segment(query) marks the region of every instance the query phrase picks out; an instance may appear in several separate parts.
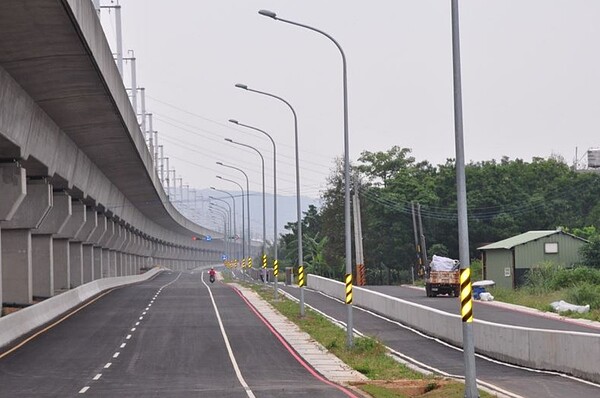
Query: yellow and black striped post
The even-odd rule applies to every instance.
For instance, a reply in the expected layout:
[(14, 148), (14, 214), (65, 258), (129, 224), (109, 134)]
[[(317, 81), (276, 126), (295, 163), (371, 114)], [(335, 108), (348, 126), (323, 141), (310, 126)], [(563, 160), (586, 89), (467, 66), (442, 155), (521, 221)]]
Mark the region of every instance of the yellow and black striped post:
[(345, 303), (348, 304), (352, 304), (353, 294), (352, 278), (352, 274), (346, 274), (345, 277)]
[(242, 260), (242, 269), (245, 269), (246, 267), (246, 261), (244, 257)]
[(265, 252), (262, 256), (262, 268), (265, 269), (267, 268), (267, 256)]
[(466, 322), (470, 323), (473, 322), (473, 314), (472, 293), (472, 289), (470, 277), (470, 268), (460, 269), (460, 290), (461, 310), (462, 322)]
[(298, 269), (298, 285), (299, 287), (303, 287), (306, 286), (306, 282), (305, 277), (304, 268), (301, 264)]
[(248, 268), (252, 268), (253, 264), (252, 257), (248, 257)]
[(273, 263), (273, 274), (275, 278), (277, 278), (279, 269), (279, 264), (277, 259), (275, 259)]

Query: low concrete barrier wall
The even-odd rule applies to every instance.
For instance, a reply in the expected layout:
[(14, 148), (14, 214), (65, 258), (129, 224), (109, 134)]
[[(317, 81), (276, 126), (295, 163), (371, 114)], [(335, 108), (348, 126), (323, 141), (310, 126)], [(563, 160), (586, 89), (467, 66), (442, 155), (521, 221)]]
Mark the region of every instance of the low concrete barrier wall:
[[(600, 365), (600, 334), (537, 329), (497, 324), (476, 319), (474, 323), (474, 331), (475, 347), (477, 352), (502, 361), (538, 369), (558, 371), (600, 383), (600, 373), (598, 369)], [(459, 316), (455, 315), (358, 287), (353, 287), (353, 304), (378, 313), (407, 325), (427, 334), (441, 339), (457, 346), (462, 346), (462, 324)], [(307, 282), (309, 287), (342, 300), (346, 297), (344, 283), (313, 275), (308, 275)]]
[(56, 317), (66, 312), (99, 293), (106, 290), (116, 287), (148, 280), (163, 270), (159, 268), (155, 268), (143, 274), (120, 277), (115, 277), (99, 279), (88, 283), (45, 300), (41, 302), (0, 318), (0, 348), (24, 335), (47, 323)]

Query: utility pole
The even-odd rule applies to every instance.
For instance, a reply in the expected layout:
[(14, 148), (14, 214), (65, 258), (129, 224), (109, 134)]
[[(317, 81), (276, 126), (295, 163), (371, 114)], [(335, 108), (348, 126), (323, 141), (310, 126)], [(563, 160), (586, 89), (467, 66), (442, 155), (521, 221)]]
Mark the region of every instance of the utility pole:
[(417, 213), (419, 229), (420, 237), (420, 244), (421, 254), (422, 264), (427, 267), (428, 261), (425, 237), (422, 224), (421, 213), (421, 207), (420, 203), (417, 203)]
[(366, 284), (365, 275), (365, 270), (363, 249), (362, 228), (360, 208), (359, 189), (359, 182), (357, 176), (354, 181), (353, 200), (353, 215), (355, 238), (356, 271), (356, 281), (358, 286), (362, 286)]
[(414, 202), (411, 201), (412, 220), (413, 224), (414, 239), (416, 252), (416, 264), (413, 266), (411, 271), (412, 283), (414, 286), (415, 278), (415, 266), (418, 270), (421, 269), (422, 264), (421, 263), (422, 259), (421, 258), (420, 247), (416, 219), (415, 209)]

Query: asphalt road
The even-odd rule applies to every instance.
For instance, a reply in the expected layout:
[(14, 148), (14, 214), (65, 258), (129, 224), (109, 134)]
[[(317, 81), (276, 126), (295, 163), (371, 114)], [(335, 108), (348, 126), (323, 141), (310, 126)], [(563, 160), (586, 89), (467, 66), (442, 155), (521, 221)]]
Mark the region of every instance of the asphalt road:
[[(202, 273), (163, 273), (150, 281), (114, 290), (100, 298), (6, 356), (0, 359), (0, 397), (62, 397), (77, 396), (110, 397), (342, 397), (349, 395), (311, 375), (274, 337), (270, 330), (250, 309), (234, 289), (218, 282), (206, 286), (202, 281)], [(217, 309), (212, 305), (211, 292)]]
[[(474, 318), (507, 325), (544, 329), (574, 331), (590, 333), (600, 333), (600, 329), (597, 327), (584, 325), (566, 320), (556, 319), (533, 314), (528, 312), (522, 312), (496, 306), (488, 303), (475, 300), (473, 308), (474, 314)], [(365, 286), (365, 288), (379, 292), (388, 295), (457, 315), (460, 313), (460, 303), (458, 298), (444, 295), (436, 297), (427, 297), (424, 290), (403, 286)]]
[[(366, 312), (354, 307), (353, 314), (353, 321), (354, 329), (364, 334), (378, 338), (383, 343), (392, 349), (424, 365), (448, 374), (460, 376), (464, 375), (463, 353), (457, 349), (441, 343), (435, 340), (371, 313)], [(489, 383), (519, 396), (530, 398), (563, 398), (567, 397), (590, 398), (596, 398), (600, 396), (600, 388), (562, 376), (542, 373), (507, 366), (478, 357), (476, 361), (476, 370), (478, 380)], [(305, 303), (342, 322), (347, 320), (347, 309), (344, 303), (325, 296), (317, 292), (305, 289)], [(299, 288), (284, 286), (284, 290), (294, 296), (299, 298)], [(448, 304), (453, 299), (448, 299)]]

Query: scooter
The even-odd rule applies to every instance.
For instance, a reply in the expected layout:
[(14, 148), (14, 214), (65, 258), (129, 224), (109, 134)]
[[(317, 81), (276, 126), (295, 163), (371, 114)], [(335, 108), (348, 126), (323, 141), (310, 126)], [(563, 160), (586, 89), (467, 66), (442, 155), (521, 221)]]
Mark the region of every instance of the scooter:
[(209, 277), (209, 281), (212, 283), (216, 282), (215, 281), (215, 277), (214, 275), (210, 275)]

